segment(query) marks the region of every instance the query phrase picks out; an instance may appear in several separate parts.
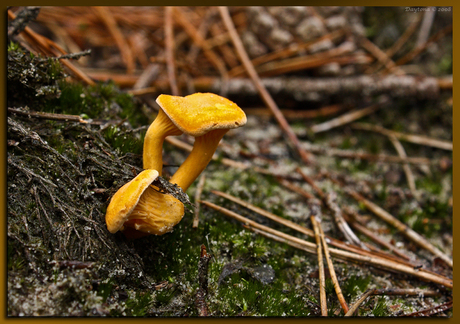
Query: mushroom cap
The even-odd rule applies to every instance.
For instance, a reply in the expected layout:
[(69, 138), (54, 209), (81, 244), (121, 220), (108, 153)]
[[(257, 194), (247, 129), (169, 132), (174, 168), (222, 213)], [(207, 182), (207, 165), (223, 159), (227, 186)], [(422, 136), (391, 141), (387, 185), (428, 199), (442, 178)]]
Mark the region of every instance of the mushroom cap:
[(143, 193), (149, 186), (159, 175), (158, 170), (149, 169), (141, 172), (132, 180), (124, 185), (117, 191), (113, 197), (112, 197), (106, 212), (106, 222), (109, 232), (114, 233), (121, 229), (138, 203), (140, 198)]
[(244, 111), (233, 102), (221, 96), (211, 93), (196, 93), (185, 97), (166, 95), (162, 94), (155, 100), (159, 105), (177, 127), (183, 132), (195, 137), (203, 135), (215, 129), (230, 129), (240, 127), (246, 124), (247, 120)]

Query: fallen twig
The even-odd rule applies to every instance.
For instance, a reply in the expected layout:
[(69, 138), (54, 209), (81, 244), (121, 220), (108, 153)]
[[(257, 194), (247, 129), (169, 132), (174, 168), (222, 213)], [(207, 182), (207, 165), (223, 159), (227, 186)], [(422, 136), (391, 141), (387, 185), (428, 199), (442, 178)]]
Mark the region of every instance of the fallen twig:
[[(418, 16), (409, 26), (397, 41), (385, 52), (388, 57), (390, 58), (394, 55), (400, 50), (402, 46), (406, 44), (408, 40), (417, 29), (418, 26), (421, 20), (422, 16), (421, 14), (418, 14)], [(384, 65), (386, 65), (379, 62), (377, 62), (377, 64), (365, 70), (366, 75), (367, 74), (371, 74), (377, 71)]]
[(370, 53), (382, 64), (389, 70), (391, 69), (398, 75), (404, 75), (405, 73), (403, 70), (396, 66), (395, 62), (383, 51), (376, 45), (370, 41), (370, 40), (363, 36), (358, 38), (360, 43), (362, 47)]
[[(300, 110), (295, 110), (283, 109), (282, 112), (286, 119), (296, 120), (303, 119), (311, 119), (319, 117), (323, 117), (335, 114), (345, 109), (345, 105), (340, 105), (338, 104), (336, 105), (325, 106), (318, 109)], [(267, 117), (271, 117), (272, 113), (265, 108), (245, 108), (244, 110), (247, 115), (251, 115)]]

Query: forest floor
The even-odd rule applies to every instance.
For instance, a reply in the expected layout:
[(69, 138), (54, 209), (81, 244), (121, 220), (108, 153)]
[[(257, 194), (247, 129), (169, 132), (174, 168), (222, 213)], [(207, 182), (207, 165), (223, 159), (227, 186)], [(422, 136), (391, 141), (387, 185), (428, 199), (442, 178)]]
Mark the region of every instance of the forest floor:
[[(230, 8), (229, 12), (255, 69), (255, 76), (238, 50), (222, 9), (202, 7), (178, 8), (65, 7), (9, 8), (10, 22), (8, 32), (7, 141), (7, 212), (8, 316), (160, 316), (164, 317), (303, 316), (452, 316), (452, 251), (453, 247), (452, 192), (452, 13), (441, 7), (433, 18), (424, 11), (406, 11), (402, 8), (336, 8), (298, 9), (299, 26), (328, 26), (312, 40), (302, 42), (300, 29), (290, 29), (279, 19), (279, 30), (291, 33), (296, 46), (276, 48), (273, 35), (288, 35), (277, 31), (264, 38), (263, 21), (280, 15), (274, 8), (254, 9)], [(142, 170), (143, 139), (159, 108), (154, 100), (161, 93), (184, 95), (198, 91), (223, 93), (245, 111), (248, 123), (225, 134), (214, 158), (187, 192), (191, 202), (181, 222), (170, 233), (129, 240), (121, 233), (109, 234), (105, 221), (106, 208), (113, 194)], [(164, 180), (168, 180), (186, 158), (195, 140), (190, 136), (168, 137), (164, 145)], [(331, 258), (318, 258), (318, 251), (331, 254)], [(327, 46), (314, 52), (312, 45)]]

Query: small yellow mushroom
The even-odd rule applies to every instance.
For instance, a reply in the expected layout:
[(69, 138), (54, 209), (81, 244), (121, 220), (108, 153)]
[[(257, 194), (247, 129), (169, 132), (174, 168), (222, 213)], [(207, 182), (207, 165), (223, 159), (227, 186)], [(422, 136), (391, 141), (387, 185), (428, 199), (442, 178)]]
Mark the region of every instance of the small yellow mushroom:
[(184, 206), (179, 200), (168, 194), (161, 193), (151, 184), (159, 175), (158, 171), (149, 169), (141, 172), (132, 180), (121, 187), (112, 198), (106, 212), (106, 222), (109, 232), (115, 233), (121, 229), (127, 237), (134, 238), (149, 234), (162, 235), (171, 231), (173, 227), (181, 220), (184, 214)]
[(185, 97), (166, 95), (161, 95), (157, 98), (157, 102), (163, 110), (168, 116), (170, 121), (175, 124), (180, 131), (195, 137), (195, 142), (191, 153), (170, 180), (171, 183), (179, 185), (185, 192), (188, 188), (207, 166), (211, 159), (222, 137), (231, 129), (243, 126), (247, 121), (244, 111), (233, 102), (225, 98), (215, 94), (209, 93), (196, 93)]

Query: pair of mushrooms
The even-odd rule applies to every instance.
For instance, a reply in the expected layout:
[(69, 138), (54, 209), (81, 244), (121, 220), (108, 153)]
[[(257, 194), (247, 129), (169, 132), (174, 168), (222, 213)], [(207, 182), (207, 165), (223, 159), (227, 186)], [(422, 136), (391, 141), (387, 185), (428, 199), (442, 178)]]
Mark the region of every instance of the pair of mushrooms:
[(185, 192), (206, 167), (210, 161), (221, 139), (230, 129), (240, 127), (246, 124), (246, 115), (236, 104), (227, 99), (212, 93), (196, 93), (185, 97), (166, 95), (160, 95), (156, 101), (161, 108), (156, 118), (147, 131), (144, 142), (143, 163), (144, 170), (131, 181), (122, 186), (112, 198), (106, 212), (106, 221), (108, 229), (112, 234), (120, 230), (128, 237), (134, 238), (150, 234), (161, 235), (170, 231), (182, 218), (184, 214), (184, 205), (177, 199), (170, 195), (161, 193), (152, 183), (162, 172), (163, 163), (162, 154), (163, 142), (167, 136), (177, 136), (185, 133), (195, 137), (195, 141), (192, 151), (170, 180), (171, 184), (177, 184)]

